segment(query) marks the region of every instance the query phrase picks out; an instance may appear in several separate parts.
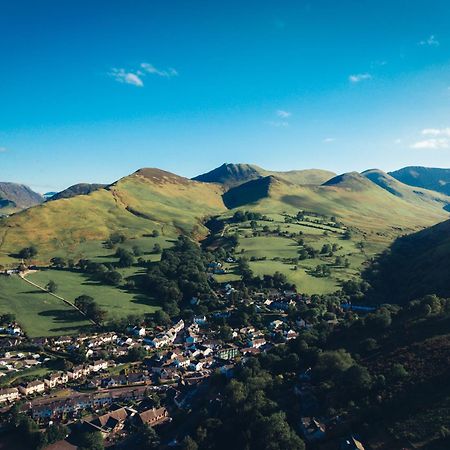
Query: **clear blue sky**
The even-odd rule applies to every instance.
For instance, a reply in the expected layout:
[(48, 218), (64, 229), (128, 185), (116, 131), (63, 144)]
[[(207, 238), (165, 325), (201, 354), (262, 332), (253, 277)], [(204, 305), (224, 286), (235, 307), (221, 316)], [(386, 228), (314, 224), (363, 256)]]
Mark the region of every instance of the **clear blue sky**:
[(9, 0), (0, 3), (0, 180), (23, 182), (42, 192), (65, 187), (76, 182), (111, 182), (141, 167), (159, 167), (190, 177), (226, 162), (247, 162), (278, 170), (317, 167), (342, 172), (377, 167), (388, 171), (405, 165), (450, 166), (450, 6), (449, 0), (316, 0), (312, 1), (120, 0), (39, 0)]

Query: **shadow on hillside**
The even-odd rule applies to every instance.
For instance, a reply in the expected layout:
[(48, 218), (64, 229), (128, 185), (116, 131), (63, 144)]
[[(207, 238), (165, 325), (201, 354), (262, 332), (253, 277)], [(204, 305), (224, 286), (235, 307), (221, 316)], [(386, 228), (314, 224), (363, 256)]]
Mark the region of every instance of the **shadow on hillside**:
[(64, 310), (60, 310), (52, 309), (50, 310), (42, 311), (38, 313), (39, 316), (46, 317), (52, 317), (55, 321), (64, 323), (65, 322), (73, 322), (84, 321), (85, 319), (78, 311), (70, 309)]

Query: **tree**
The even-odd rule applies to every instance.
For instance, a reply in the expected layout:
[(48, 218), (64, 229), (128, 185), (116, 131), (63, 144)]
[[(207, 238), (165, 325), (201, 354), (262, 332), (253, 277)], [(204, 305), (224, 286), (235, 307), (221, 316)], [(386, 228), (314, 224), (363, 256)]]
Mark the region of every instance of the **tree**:
[(35, 257), (36, 255), (37, 257), (38, 252), (37, 248), (34, 246), (29, 246), (31, 247), (26, 247), (20, 250), (18, 254), (19, 258), (26, 259), (30, 259)]
[(146, 356), (147, 356), (147, 352), (144, 347), (140, 346), (135, 346), (129, 349), (127, 357), (128, 361), (132, 362), (143, 361)]
[(80, 437), (80, 444), (77, 450), (104, 450), (104, 444), (102, 434), (99, 432), (83, 432)]
[(363, 394), (371, 388), (372, 384), (372, 378), (368, 370), (364, 367), (357, 364), (352, 366), (345, 372), (344, 377), (345, 381), (346, 381), (345, 385), (349, 388), (350, 391), (357, 395)]
[(182, 449), (185, 450), (198, 450), (198, 446), (196, 442), (189, 436), (186, 436), (183, 440), (182, 445)]
[(144, 450), (151, 450), (159, 448), (160, 444), (160, 439), (154, 428), (148, 425), (145, 425), (140, 432), (141, 436), (141, 444), (140, 448)]
[(103, 279), (107, 284), (115, 285), (119, 285), (121, 283), (122, 279), (122, 275), (118, 272), (113, 270), (110, 270), (104, 274)]
[(74, 303), (76, 307), (85, 313), (87, 312), (89, 307), (93, 304), (94, 304), (94, 299), (91, 297), (87, 295), (81, 295), (75, 299)]
[(51, 293), (56, 293), (58, 289), (57, 283), (52, 280), (50, 280), (45, 287), (46, 290)]
[(66, 262), (64, 258), (60, 257), (53, 257), (50, 261), (53, 267), (58, 269), (62, 269), (66, 266)]
[(161, 254), (162, 252), (162, 248), (160, 244), (159, 243), (155, 243), (152, 250), (152, 253), (157, 254)]
[(68, 436), (69, 432), (68, 428), (65, 425), (61, 424), (51, 424), (47, 429), (45, 433), (46, 435), (46, 439), (48, 444), (52, 444), (56, 442), (64, 439)]

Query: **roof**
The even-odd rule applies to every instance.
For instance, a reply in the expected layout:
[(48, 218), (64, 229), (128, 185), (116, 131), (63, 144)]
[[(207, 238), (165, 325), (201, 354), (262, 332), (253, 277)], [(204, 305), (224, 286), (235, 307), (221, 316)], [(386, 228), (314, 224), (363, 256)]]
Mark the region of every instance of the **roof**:
[(119, 423), (125, 421), (129, 414), (126, 408), (121, 408), (116, 410), (98, 417), (92, 421), (93, 424), (99, 426), (103, 428), (113, 428)]
[(140, 420), (144, 423), (151, 423), (157, 421), (160, 416), (165, 417), (167, 417), (167, 412), (166, 408), (162, 407), (163, 408), (155, 409), (150, 409), (139, 414), (139, 416)]

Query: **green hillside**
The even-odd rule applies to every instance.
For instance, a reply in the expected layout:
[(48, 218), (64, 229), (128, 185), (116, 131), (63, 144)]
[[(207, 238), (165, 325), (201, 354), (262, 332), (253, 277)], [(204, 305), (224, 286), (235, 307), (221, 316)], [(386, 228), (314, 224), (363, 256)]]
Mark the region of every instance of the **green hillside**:
[(299, 186), (273, 176), (257, 179), (231, 189), (224, 196), (224, 202), (230, 208), (249, 206), (254, 210), (264, 213), (288, 212), (293, 213), (299, 210), (313, 211), (326, 216), (335, 216), (346, 225), (358, 228), (365, 232), (375, 234), (381, 239), (387, 240), (391, 237), (416, 230), (444, 220), (448, 217), (448, 213), (442, 209), (442, 204), (438, 202), (410, 202), (405, 199), (392, 194), (358, 173), (354, 172), (337, 176), (320, 186)]
[(434, 294), (444, 297), (450, 297), (450, 220), (413, 234), (399, 238), (391, 246), (389, 251), (380, 256), (371, 269), (366, 272), (365, 276), (373, 287), (373, 296), (375, 300), (382, 298), (392, 303), (403, 303), (428, 294)]
[(114, 232), (122, 232), (125, 236), (135, 238), (147, 235), (156, 229), (164, 236), (171, 237), (184, 233), (197, 237), (204, 236), (208, 231), (203, 225), (203, 219), (208, 216), (221, 213), (226, 209), (221, 198), (222, 190), (217, 186), (193, 181), (170, 173), (155, 169), (143, 169), (116, 182), (107, 189), (98, 190), (90, 194), (48, 202), (0, 221), (0, 264), (11, 264), (14, 260), (8, 256), (29, 245), (35, 245), (38, 250), (38, 262), (46, 263), (52, 257), (56, 255), (75, 259), (88, 256), (96, 256), (104, 241)]
[(434, 206), (438, 208), (449, 209), (450, 207), (450, 196), (434, 191), (418, 187), (414, 187), (399, 181), (392, 176), (378, 169), (372, 169), (362, 172), (362, 175), (392, 194), (405, 200), (411, 203), (423, 206)]

